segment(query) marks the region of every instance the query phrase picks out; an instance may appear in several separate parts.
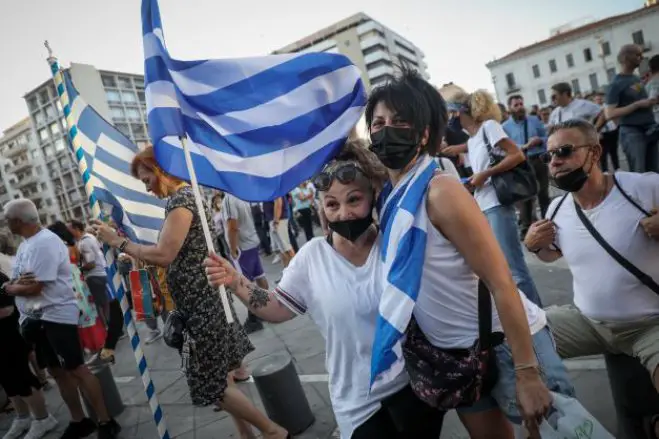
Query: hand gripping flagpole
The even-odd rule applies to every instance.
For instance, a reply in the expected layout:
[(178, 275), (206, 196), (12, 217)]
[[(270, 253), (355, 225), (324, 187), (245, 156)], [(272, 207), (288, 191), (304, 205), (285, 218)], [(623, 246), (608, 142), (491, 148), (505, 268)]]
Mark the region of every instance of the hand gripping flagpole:
[[(210, 232), (210, 230), (197, 179), (188, 145), (187, 140), (183, 135), (178, 139), (180, 139), (183, 149), (186, 165), (189, 175), (196, 203), (198, 214), (200, 218), (203, 231), (209, 253), (214, 253), (215, 251), (214, 244)], [(233, 315), (224, 285), (221, 285), (219, 289), (219, 294), (223, 307), (227, 322), (230, 324), (234, 322)]]
[[(120, 302), (126, 327), (130, 338), (134, 354), (153, 416), (156, 424), (160, 439), (170, 439), (161, 407), (158, 401), (156, 391), (148, 369), (146, 360), (123, 286), (120, 275), (117, 270), (112, 249), (105, 244), (104, 249), (107, 266), (107, 273)], [(88, 197), (93, 217), (103, 219), (100, 203), (95, 196), (90, 172), (87, 165), (83, 149), (76, 125), (73, 121), (69, 99), (63, 75), (57, 60), (53, 55), (51, 48), (46, 40), (45, 45), (49, 55), (47, 59), (53, 78), (66, 120), (69, 136)]]

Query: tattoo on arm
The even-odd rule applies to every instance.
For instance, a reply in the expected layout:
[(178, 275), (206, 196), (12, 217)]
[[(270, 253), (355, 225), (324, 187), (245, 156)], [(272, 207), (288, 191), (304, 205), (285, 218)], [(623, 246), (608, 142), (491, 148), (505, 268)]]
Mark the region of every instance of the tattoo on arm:
[(255, 310), (266, 307), (270, 302), (270, 298), (269, 291), (265, 289), (259, 287), (253, 284), (248, 284), (247, 288), (249, 292), (249, 306)]

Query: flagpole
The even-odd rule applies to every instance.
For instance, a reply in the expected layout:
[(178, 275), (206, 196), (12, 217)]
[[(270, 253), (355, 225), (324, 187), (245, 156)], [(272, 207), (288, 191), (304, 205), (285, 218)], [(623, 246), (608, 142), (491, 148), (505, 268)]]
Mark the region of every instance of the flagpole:
[[(112, 284), (120, 302), (126, 327), (130, 338), (134, 354), (153, 416), (156, 424), (160, 439), (170, 439), (165, 421), (149, 371), (141, 343), (123, 286), (120, 275), (117, 270), (112, 249), (104, 244), (104, 253), (106, 258), (108, 279)], [(44, 44), (48, 52), (47, 61), (50, 67), (53, 78), (66, 121), (69, 136), (85, 187), (93, 217), (103, 220), (103, 216), (99, 200), (95, 197), (93, 185), (76, 124), (73, 121), (68, 93), (62, 72), (57, 59), (53, 55), (52, 51), (47, 41)]]
[[(188, 172), (196, 203), (196, 204), (209, 254), (215, 252), (214, 244), (211, 236), (208, 222), (197, 179), (188, 145), (187, 140), (184, 136), (180, 136), (179, 138), (181, 142)], [(223, 307), (227, 322), (230, 324), (234, 322), (233, 315), (224, 285), (219, 286), (219, 294)]]

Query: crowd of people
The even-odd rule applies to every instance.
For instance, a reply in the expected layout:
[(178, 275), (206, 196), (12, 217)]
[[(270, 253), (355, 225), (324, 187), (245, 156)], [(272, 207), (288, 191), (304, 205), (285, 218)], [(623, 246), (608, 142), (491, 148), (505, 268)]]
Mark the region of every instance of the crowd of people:
[[(107, 414), (100, 385), (89, 366), (114, 362), (114, 350), (124, 331), (121, 307), (108, 288), (103, 243), (114, 251), (130, 298), (131, 270), (147, 270), (156, 311), (143, 317), (150, 331), (147, 344), (163, 338), (163, 324), (180, 329), (180, 342), (165, 341), (179, 351), (193, 404), (228, 411), (241, 439), (263, 438), (284, 439), (291, 435), (252, 404), (236, 384), (250, 377), (243, 359), (254, 349), (248, 334), (261, 330), (264, 322), (280, 323), (307, 313), (324, 338), (331, 401), (341, 438), (439, 439), (445, 413), (455, 409), (472, 439), (512, 439), (518, 425), (532, 438), (539, 438), (539, 426), (552, 407), (552, 393), (578, 399), (563, 360), (584, 355), (617, 354), (637, 363), (644, 385), (656, 403), (659, 380), (659, 113), (659, 58), (651, 59), (647, 89), (635, 73), (644, 52), (632, 45), (623, 47), (618, 57), (621, 68), (607, 92), (581, 100), (566, 82), (552, 86), (554, 109), (528, 109), (521, 95), (510, 96), (502, 108), (486, 90), (470, 93), (455, 87), (443, 94), (414, 72), (403, 68), (400, 76), (371, 91), (365, 113), (369, 141), (352, 137), (313, 180), (302, 183), (283, 198), (252, 204), (227, 193), (216, 192), (204, 214), (213, 231), (217, 253), (209, 255), (192, 187), (161, 170), (150, 146), (134, 156), (130, 172), (155, 195), (167, 200), (164, 223), (156, 245), (134, 243), (115, 225), (98, 220), (41, 225), (35, 204), (26, 199), (12, 200), (3, 207), (11, 233), (23, 238), (15, 254), (7, 243), (1, 243), (0, 346), (0, 384), (10, 398), (16, 417), (4, 439), (39, 439), (58, 425), (44, 402), (45, 368), (54, 380), (72, 418), (61, 438), (83, 438), (97, 430), (101, 439), (117, 437), (121, 426)], [(549, 263), (564, 258), (573, 276), (574, 304), (547, 308), (526, 263), (525, 253)], [(389, 371), (372, 382), (371, 365), (383, 304), (407, 314), (399, 355)], [(249, 311), (246, 322), (228, 324), (216, 288), (223, 284)], [(659, 437), (659, 410), (643, 400), (645, 437)], [(274, 287), (265, 277), (262, 255), (270, 256), (284, 268)], [(400, 254), (410, 246), (399, 219), (406, 215), (414, 224), (414, 253)], [(498, 184), (517, 172), (531, 177), (533, 184), (520, 188)], [(77, 390), (81, 389), (97, 415), (97, 423), (84, 416)], [(631, 172), (619, 171), (618, 145)], [(415, 300), (407, 307), (401, 295), (403, 291)], [(552, 200), (549, 183), (562, 192)]]

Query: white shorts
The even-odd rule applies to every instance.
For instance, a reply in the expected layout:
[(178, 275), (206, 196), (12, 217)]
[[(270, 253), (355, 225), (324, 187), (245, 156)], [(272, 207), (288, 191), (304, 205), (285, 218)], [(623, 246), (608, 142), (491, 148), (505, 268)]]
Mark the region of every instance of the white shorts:
[(281, 252), (288, 252), (293, 250), (289, 237), (288, 230), (288, 219), (280, 219), (276, 228), (274, 224), (274, 221), (270, 221), (269, 225), (271, 238), (273, 247), (274, 248)]

